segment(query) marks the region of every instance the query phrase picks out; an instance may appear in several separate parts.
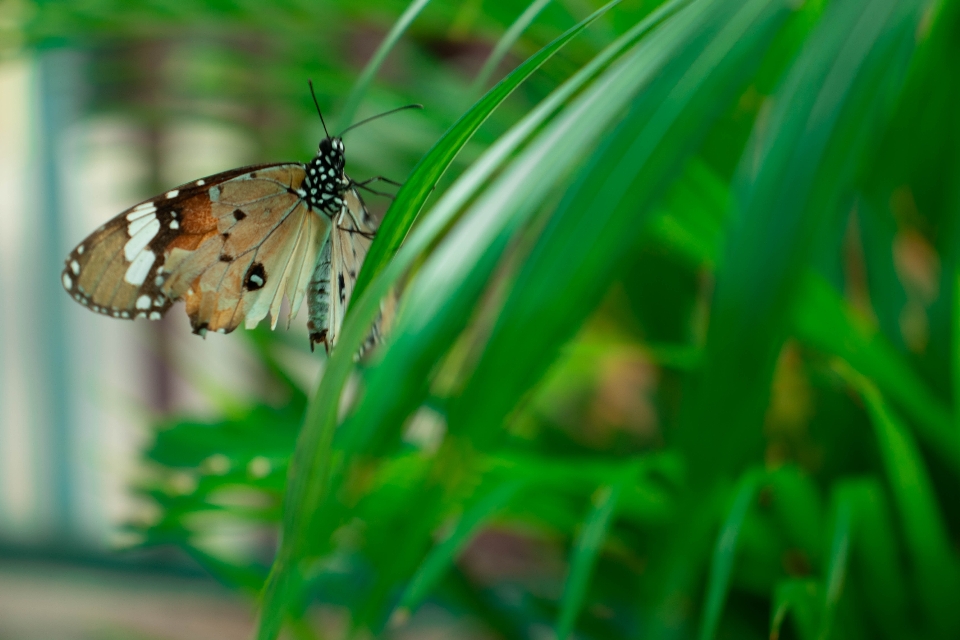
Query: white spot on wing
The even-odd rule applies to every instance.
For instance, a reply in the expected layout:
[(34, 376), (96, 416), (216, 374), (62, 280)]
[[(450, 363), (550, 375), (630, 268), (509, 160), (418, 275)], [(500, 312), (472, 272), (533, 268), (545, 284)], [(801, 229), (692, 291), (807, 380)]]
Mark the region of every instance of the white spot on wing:
[(161, 314), (155, 311), (150, 313), (149, 318), (151, 320), (158, 320), (161, 318)]
[[(133, 261), (147, 246), (154, 238), (160, 230), (160, 222), (154, 216), (148, 224), (142, 228), (128, 240), (124, 247), (124, 256), (129, 261)], [(152, 266), (153, 259), (149, 262)]]
[(130, 223), (127, 228), (127, 233), (129, 237), (132, 237), (154, 220), (156, 220), (155, 214), (151, 213), (151, 214), (138, 218)]
[(169, 225), (169, 228), (175, 230), (179, 228), (179, 224), (176, 220), (172, 220)]
[[(155, 260), (156, 256), (152, 251), (145, 250), (138, 254), (136, 258), (129, 266), (124, 276), (124, 280), (128, 283), (137, 286), (142, 285), (146, 278)], [(149, 307), (149, 296), (147, 298)], [(139, 298), (137, 304), (139, 305)]]
[(84, 245), (82, 244), (78, 246), (76, 250), (78, 255), (82, 255), (85, 249)]
[(205, 183), (206, 182), (202, 179), (198, 180), (197, 180), (195, 184), (198, 186), (203, 186)]
[(126, 216), (127, 220), (131, 222), (139, 218), (152, 214), (156, 212), (156, 208), (153, 202), (147, 202), (139, 205), (135, 208)]
[(177, 190), (171, 190), (165, 194), (166, 198), (169, 199), (175, 198), (179, 193), (179, 191)]
[(151, 302), (151, 298), (147, 295), (141, 295), (137, 300), (135, 304), (136, 308), (141, 310), (150, 308)]
[(68, 290), (72, 289), (72, 280), (69, 274), (65, 272), (63, 273), (62, 280), (64, 288)]
[(72, 271), (74, 275), (79, 275), (80, 269), (79, 263), (75, 260), (72, 260), (70, 264), (71, 271)]

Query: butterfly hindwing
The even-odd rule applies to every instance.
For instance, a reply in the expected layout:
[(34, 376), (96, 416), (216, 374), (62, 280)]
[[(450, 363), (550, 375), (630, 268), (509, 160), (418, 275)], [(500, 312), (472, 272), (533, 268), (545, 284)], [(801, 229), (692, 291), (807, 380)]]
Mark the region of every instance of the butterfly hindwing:
[[(329, 242), (322, 253), (310, 284), (309, 324), (311, 345), (322, 342), (330, 349), (334, 346), (355, 286), (358, 275), (378, 228), (378, 223), (368, 212), (362, 199), (353, 187), (344, 193), (344, 204), (339, 214), (334, 217)], [(380, 339), (381, 318), (379, 316), (361, 350), (361, 354)]]

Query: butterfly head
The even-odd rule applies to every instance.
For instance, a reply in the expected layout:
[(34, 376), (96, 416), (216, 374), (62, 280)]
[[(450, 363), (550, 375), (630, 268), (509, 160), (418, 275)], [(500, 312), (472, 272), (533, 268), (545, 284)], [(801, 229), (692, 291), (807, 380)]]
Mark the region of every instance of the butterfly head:
[(336, 173), (342, 172), (345, 162), (344, 157), (345, 149), (341, 138), (337, 137), (327, 137), (320, 142), (317, 153), (317, 159), (329, 168), (333, 168)]

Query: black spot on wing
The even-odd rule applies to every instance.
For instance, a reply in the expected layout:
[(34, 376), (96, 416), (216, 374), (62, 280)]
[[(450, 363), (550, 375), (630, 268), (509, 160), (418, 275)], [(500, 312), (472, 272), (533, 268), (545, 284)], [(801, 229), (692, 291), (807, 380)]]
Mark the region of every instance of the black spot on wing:
[(255, 291), (260, 289), (266, 284), (267, 276), (265, 269), (262, 263), (254, 262), (248, 269), (244, 279), (244, 287), (249, 291)]
[(233, 213), (233, 215), (236, 221), (240, 221), (247, 217), (245, 213), (241, 210), (239, 209), (235, 209)]

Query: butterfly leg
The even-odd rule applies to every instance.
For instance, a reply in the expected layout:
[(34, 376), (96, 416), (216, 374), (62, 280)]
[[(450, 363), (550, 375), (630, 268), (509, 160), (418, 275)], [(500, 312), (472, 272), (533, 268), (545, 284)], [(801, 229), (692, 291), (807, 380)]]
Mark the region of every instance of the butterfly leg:
[(399, 187), (403, 184), (382, 176), (375, 176), (360, 182), (355, 182), (352, 184), (359, 186), (364, 187), (369, 184), (376, 181), (381, 181)]
[(351, 181), (351, 186), (363, 189), (373, 194), (393, 199), (394, 195), (372, 189), (368, 185), (371, 183), (377, 181), (385, 182), (398, 187), (402, 186), (402, 184), (382, 176), (376, 176), (360, 182), (355, 181)]

